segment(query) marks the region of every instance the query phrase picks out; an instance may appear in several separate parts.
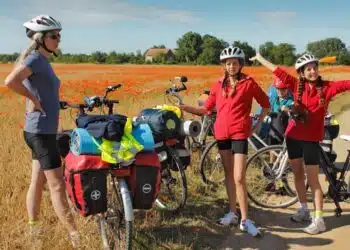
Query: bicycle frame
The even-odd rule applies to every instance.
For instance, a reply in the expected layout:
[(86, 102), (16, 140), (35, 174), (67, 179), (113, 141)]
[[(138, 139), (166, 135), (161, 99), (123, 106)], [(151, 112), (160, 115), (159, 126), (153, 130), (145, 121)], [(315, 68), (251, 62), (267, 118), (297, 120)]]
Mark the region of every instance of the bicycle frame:
[[(278, 158), (276, 158), (272, 166), (272, 168), (269, 163), (266, 162), (266, 160), (259, 157), (263, 163), (266, 168), (267, 171), (272, 175), (275, 180), (277, 180), (281, 179), (284, 173), (288, 166), (288, 162), (289, 158), (288, 159), (288, 154), (285, 142), (281, 145), (283, 146), (283, 150), (277, 154), (274, 155)], [(265, 142), (264, 144), (265, 146), (264, 147), (268, 146)], [(261, 140), (257, 135), (256, 138)]]
[[(325, 174), (329, 184), (329, 190), (327, 191), (332, 191), (330, 195), (334, 202), (336, 207), (335, 212), (337, 217), (341, 215), (342, 211), (339, 202), (342, 201), (342, 200), (340, 196), (344, 196), (345, 198), (343, 199), (347, 199), (350, 197), (350, 193), (348, 190), (344, 191), (341, 190), (343, 184), (345, 180), (345, 176), (350, 164), (350, 150), (347, 150), (348, 152), (346, 160), (341, 170), (340, 171), (340, 175), (338, 179), (335, 174), (335, 177), (333, 179), (331, 175), (331, 171), (335, 168), (334, 164), (330, 161), (327, 155), (324, 151), (320, 145), (321, 159), (320, 166)], [(336, 174), (340, 170), (336, 169), (335, 169)]]

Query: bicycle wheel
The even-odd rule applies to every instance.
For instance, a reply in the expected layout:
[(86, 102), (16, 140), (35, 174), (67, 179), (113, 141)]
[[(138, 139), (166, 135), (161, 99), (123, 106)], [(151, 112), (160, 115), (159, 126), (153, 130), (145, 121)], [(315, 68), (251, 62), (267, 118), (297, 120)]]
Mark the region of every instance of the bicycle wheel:
[[(283, 145), (273, 145), (260, 149), (248, 159), (246, 167), (246, 183), (248, 196), (256, 205), (267, 208), (285, 208), (294, 204), (299, 200), (294, 189), (294, 179), (291, 167), (288, 161), (286, 149)], [(277, 166), (277, 168), (272, 169), (272, 166)], [(277, 173), (281, 173), (279, 179)]]
[(133, 212), (130, 194), (126, 182), (123, 180), (119, 180), (119, 187), (116, 186), (116, 177), (110, 177), (109, 181), (111, 189), (108, 193), (108, 203), (107, 212), (99, 215), (98, 220), (98, 224), (101, 236), (104, 249), (124, 249), (131, 250), (132, 248), (133, 215)]
[(217, 146), (217, 141), (213, 141), (209, 143), (208, 143), (201, 157), (200, 162), (200, 168), (202, 179), (204, 183), (214, 185), (212, 184), (217, 184), (222, 183), (225, 179), (224, 167), (222, 161), (221, 156), (219, 153)]
[(187, 198), (187, 182), (184, 168), (176, 152), (172, 148), (167, 148), (168, 152), (170, 161), (163, 162), (162, 165), (161, 182), (161, 186), (160, 191), (156, 200), (156, 205), (160, 208), (174, 213), (178, 213), (184, 206), (186, 202)]

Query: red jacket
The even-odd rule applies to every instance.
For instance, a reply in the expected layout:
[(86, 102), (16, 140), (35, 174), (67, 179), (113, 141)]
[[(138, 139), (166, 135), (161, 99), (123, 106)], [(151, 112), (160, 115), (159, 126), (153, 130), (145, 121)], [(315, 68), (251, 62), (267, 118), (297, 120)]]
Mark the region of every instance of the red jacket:
[[(288, 125), (286, 131), (286, 136), (294, 139), (308, 141), (322, 141), (324, 134), (324, 118), (329, 103), (333, 97), (339, 93), (344, 92), (350, 89), (350, 80), (342, 80), (340, 81), (324, 81), (322, 89), (325, 99), (325, 105), (320, 107), (319, 102), (319, 94), (318, 94), (315, 86), (310, 86), (306, 81), (304, 90), (302, 96), (302, 103), (304, 107), (308, 110), (309, 114), (307, 123), (302, 123), (291, 120)], [(297, 99), (298, 79), (290, 75), (278, 66), (274, 73), (275, 75), (284, 82), (288, 84), (290, 89), (293, 93), (295, 101)]]
[[(224, 97), (222, 91), (222, 84), (223, 78), (220, 78), (212, 87), (208, 98), (205, 103), (204, 107), (210, 112), (215, 106), (217, 110), (217, 116), (215, 124), (214, 123), (215, 138), (219, 140), (230, 139), (245, 139), (249, 137), (251, 133), (252, 122), (250, 116), (253, 98), (264, 108), (270, 108), (270, 105), (268, 97), (258, 84), (256, 83), (254, 79), (244, 74), (242, 78), (237, 84), (233, 96)], [(227, 95), (231, 91), (231, 86), (225, 88)]]

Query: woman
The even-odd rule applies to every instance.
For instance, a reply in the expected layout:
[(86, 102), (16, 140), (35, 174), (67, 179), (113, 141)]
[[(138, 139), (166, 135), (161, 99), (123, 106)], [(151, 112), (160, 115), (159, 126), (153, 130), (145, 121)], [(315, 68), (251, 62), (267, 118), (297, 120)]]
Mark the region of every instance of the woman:
[(181, 109), (192, 114), (203, 115), (208, 113), (216, 107), (217, 111), (217, 116), (214, 128), (215, 138), (217, 139), (219, 151), (223, 161), (226, 187), (231, 211), (217, 221), (223, 225), (238, 224), (238, 218), (236, 210), (236, 190), (241, 213), (240, 229), (247, 232), (255, 237), (261, 233), (247, 217), (248, 208), (246, 182), (245, 181), (245, 168), (248, 148), (247, 139), (252, 133), (252, 124), (250, 115), (253, 98), (264, 108), (259, 118), (259, 123), (266, 115), (270, 107), (268, 97), (259, 86), (252, 77), (241, 73), (245, 60), (244, 52), (239, 48), (230, 46), (226, 48), (221, 52), (220, 59), (224, 68), (225, 75), (214, 84), (211, 89), (210, 94), (203, 107), (198, 108), (184, 105), (180, 106)]
[(26, 97), (26, 113), (24, 131), (24, 138), (26, 143), (32, 151), (32, 176), (26, 199), (30, 232), (37, 237), (40, 230), (39, 219), (38, 219), (43, 188), (47, 181), (50, 192), (52, 203), (56, 213), (69, 232), (73, 245), (77, 245), (79, 240), (79, 236), (71, 213), (67, 201), (63, 176), (63, 169), (61, 165), (61, 160), (56, 143), (56, 136), (58, 125), (58, 119), (60, 106), (59, 97), (59, 93), (60, 81), (55, 74), (50, 64), (49, 59), (50, 55), (57, 49), (60, 41), (61, 23), (51, 17), (46, 15), (40, 15), (24, 23), (27, 35), (31, 40), (30, 46), (26, 50), (22, 52), (13, 70), (7, 77), (5, 81), (6, 86), (14, 92)]
[(314, 201), (315, 213), (310, 225), (303, 230), (310, 234), (317, 234), (326, 230), (326, 227), (323, 218), (323, 195), (318, 178), (320, 158), (319, 143), (322, 139), (324, 134), (324, 119), (328, 105), (331, 99), (339, 93), (350, 90), (350, 80), (338, 81), (324, 81), (319, 74), (318, 61), (313, 55), (307, 53), (298, 58), (295, 64), (295, 68), (300, 78), (298, 79), (292, 76), (282, 69), (269, 62), (258, 53), (255, 57), (251, 58), (252, 61), (257, 60), (264, 66), (270, 70), (282, 81), (287, 84), (294, 95), (295, 104), (292, 106), (291, 111), (294, 115), (295, 119), (290, 120), (286, 130), (286, 141), (289, 158), (291, 162), (295, 180), (296, 189), (300, 203), (300, 209), (290, 218), (295, 222), (310, 221), (310, 216), (307, 205), (303, 163), (304, 162), (307, 179), (312, 191)]

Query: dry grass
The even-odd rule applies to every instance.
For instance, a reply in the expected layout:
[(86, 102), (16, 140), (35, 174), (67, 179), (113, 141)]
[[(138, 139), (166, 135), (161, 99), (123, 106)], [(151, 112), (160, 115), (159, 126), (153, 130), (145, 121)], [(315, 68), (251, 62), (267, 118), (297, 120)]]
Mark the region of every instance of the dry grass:
[[(131, 116), (136, 115), (142, 108), (164, 103), (163, 93), (169, 79), (177, 75), (187, 75), (189, 79), (189, 90), (185, 94), (185, 102), (194, 105), (203, 88), (208, 88), (221, 74), (223, 70), (219, 67), (189, 66), (141, 66), (127, 65), (123, 66), (89, 65), (70, 65), (58, 64), (53, 67), (62, 81), (61, 97), (72, 102), (82, 101), (82, 95), (100, 94), (107, 85), (113, 82), (123, 83), (123, 88), (110, 96), (121, 101), (118, 112)], [(174, 218), (168, 214), (153, 210), (144, 215), (138, 215), (143, 219), (137, 220), (135, 241), (136, 249), (212, 249), (217, 247), (230, 231), (215, 224), (215, 219), (223, 213), (227, 206), (224, 189), (210, 190), (201, 182), (196, 164), (198, 160), (194, 154), (192, 166), (187, 170), (189, 187), (189, 198), (185, 209), (181, 215)], [(1, 210), (0, 225), (0, 249), (36, 249), (41, 248), (26, 237), (27, 218), (25, 204), (25, 197), (30, 178), (30, 153), (23, 140), (22, 131), (24, 119), (24, 98), (9, 93), (5, 88), (0, 87), (0, 146), (1, 150), (0, 169), (0, 206)], [(40, 216), (45, 232), (45, 236), (42, 243), (43, 249), (71, 249), (66, 233), (58, 221), (51, 204), (48, 192), (44, 191)], [(77, 216), (79, 230), (84, 234), (83, 243), (87, 249), (97, 249), (101, 247), (98, 237), (96, 224), (91, 220)], [(261, 67), (245, 68), (245, 72), (254, 76), (265, 90), (273, 78), (271, 73)], [(321, 69), (325, 78), (342, 79), (350, 79), (350, 67), (329, 67)], [(348, 99), (349, 95), (344, 95), (337, 98), (330, 108), (334, 112), (339, 112), (345, 106), (349, 104)], [(74, 127), (69, 112), (61, 112), (61, 127), (68, 128)], [(0, 68), (0, 82), (2, 82), (13, 66), (4, 63)], [(288, 68), (289, 72), (294, 72), (292, 68)]]

